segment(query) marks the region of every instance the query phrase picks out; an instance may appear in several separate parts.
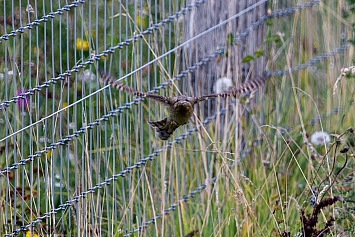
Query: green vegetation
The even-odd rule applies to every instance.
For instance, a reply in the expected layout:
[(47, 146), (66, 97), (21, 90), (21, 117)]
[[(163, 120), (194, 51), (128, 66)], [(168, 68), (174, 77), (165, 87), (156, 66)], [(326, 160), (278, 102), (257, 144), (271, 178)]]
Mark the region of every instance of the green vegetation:
[[(96, 70), (103, 66), (119, 79), (142, 66), (137, 72), (123, 79), (124, 83), (144, 91), (151, 90), (181, 72), (180, 58), (175, 52), (147, 66), (143, 66), (178, 45), (181, 35), (180, 28), (183, 24), (177, 19), (168, 30), (163, 27), (109, 55), (48, 87), (0, 111), (0, 140), (9, 137), (0, 143), (0, 170), (41, 151), (37, 157), (0, 178), (0, 235), (9, 233), (77, 197), (78, 202), (68, 203), (63, 210), (51, 215), (35, 225), (33, 231), (41, 236), (51, 233), (62, 233), (65, 237), (87, 234), (95, 236), (123, 236), (125, 231), (131, 231), (157, 216), (161, 217), (145, 228), (143, 234), (136, 232), (131, 236), (293, 236), (302, 232), (302, 224), (313, 225), (312, 234), (324, 229), (332, 236), (354, 233), (354, 133), (350, 128), (354, 126), (354, 75), (350, 70), (341, 77), (342, 68), (354, 64), (352, 50), (323, 60), (317, 65), (280, 77), (270, 78), (265, 87), (248, 98), (240, 99), (238, 104), (182, 140), (161, 151), (139, 169), (135, 168), (104, 183), (92, 193), (86, 193), (92, 188), (124, 170), (168, 144), (157, 140), (145, 121), (161, 119), (165, 112), (162, 106), (153, 101), (141, 101), (127, 109), (123, 106), (134, 99), (131, 95), (109, 89), (97, 92), (103, 85), (98, 82)], [(181, 9), (182, 1), (157, 1), (157, 7), (146, 4), (140, 7), (131, 2), (127, 7), (115, 5), (112, 18), (109, 10), (114, 1), (100, 1), (99, 5), (85, 3), (18, 35), (0, 43), (0, 71), (5, 77), (0, 82), (0, 103), (49, 80), (134, 35)], [(264, 43), (254, 53), (242, 59), (243, 63), (251, 63), (261, 57), (267, 58), (267, 70), (273, 71), (296, 66), (338, 47), (347, 41), (353, 44), (353, 10), (336, 9), (335, 3), (321, 4), (317, 10), (305, 10), (285, 19), (268, 19)], [(35, 13), (28, 13), (24, 2), (12, 15), (0, 18), (6, 24), (6, 33), (23, 26), (35, 19)], [(58, 8), (46, 1), (37, 4), (38, 18)], [(123, 112), (87, 129), (87, 125), (119, 107)], [(318, 209), (311, 206), (312, 190), (319, 194), (324, 192), (323, 204)], [(320, 144), (311, 135), (318, 131), (324, 131), (330, 135), (329, 140)], [(201, 124), (196, 116), (193, 122), (177, 131), (174, 138)], [(178, 82), (158, 93), (167, 95), (177, 95)], [(227, 34), (226, 44), (230, 48), (240, 46), (233, 42), (233, 34)], [(185, 202), (180, 200), (204, 184), (203, 188)], [(161, 218), (162, 212), (177, 201), (177, 207)], [(0, 8), (12, 13), (11, 5), (0, 2)], [(50, 146), (70, 135), (71, 141)], [(220, 111), (225, 101), (218, 100), (215, 109)], [(190, 83), (188, 76), (180, 80), (182, 85)], [(229, 49), (222, 57), (230, 57), (234, 52)], [(13, 136), (8, 136), (26, 126), (31, 126)], [(71, 135), (83, 128), (83, 133), (77, 132), (77, 138)], [(312, 212), (317, 218), (308, 220)], [(195, 114), (203, 114), (201, 107)], [(5, 73), (13, 70), (13, 76)], [(1, 27), (0, 37), (5, 31)]]

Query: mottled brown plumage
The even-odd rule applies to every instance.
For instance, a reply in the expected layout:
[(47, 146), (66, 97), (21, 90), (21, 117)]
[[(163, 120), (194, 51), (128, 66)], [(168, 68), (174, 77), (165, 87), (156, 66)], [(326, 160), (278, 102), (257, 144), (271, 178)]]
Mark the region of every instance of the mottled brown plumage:
[(133, 94), (138, 97), (148, 98), (153, 99), (163, 104), (168, 107), (168, 117), (162, 120), (153, 122), (148, 122), (150, 126), (154, 129), (156, 133), (156, 137), (163, 140), (167, 140), (179, 126), (187, 124), (193, 113), (194, 105), (202, 101), (220, 97), (225, 98), (229, 96), (235, 96), (239, 94), (250, 92), (256, 90), (257, 88), (265, 83), (265, 77), (258, 77), (252, 80), (250, 80), (244, 84), (238, 87), (233, 87), (228, 91), (224, 93), (207, 95), (199, 97), (191, 97), (182, 95), (175, 97), (168, 97), (152, 94), (141, 92), (136, 90), (117, 81), (113, 78), (101, 71), (101, 80), (109, 84), (113, 87), (119, 90), (129, 93)]

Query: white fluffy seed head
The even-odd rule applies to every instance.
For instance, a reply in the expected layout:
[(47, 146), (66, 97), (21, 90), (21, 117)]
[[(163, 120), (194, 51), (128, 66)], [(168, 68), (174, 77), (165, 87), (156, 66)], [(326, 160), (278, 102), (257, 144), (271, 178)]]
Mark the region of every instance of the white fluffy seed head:
[(214, 92), (218, 94), (221, 93), (227, 92), (229, 89), (229, 88), (233, 86), (233, 83), (231, 79), (226, 77), (223, 77), (219, 79), (215, 82), (214, 88)]
[(319, 131), (312, 134), (311, 139), (311, 143), (317, 146), (322, 145), (324, 145), (330, 142), (330, 137), (328, 133)]

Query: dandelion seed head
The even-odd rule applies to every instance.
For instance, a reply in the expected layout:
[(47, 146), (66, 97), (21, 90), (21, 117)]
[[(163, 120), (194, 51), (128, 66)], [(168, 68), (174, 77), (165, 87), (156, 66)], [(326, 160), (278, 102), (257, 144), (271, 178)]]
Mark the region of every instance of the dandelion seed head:
[(322, 145), (326, 144), (330, 142), (330, 137), (328, 133), (324, 132), (321, 132), (319, 131), (312, 134), (311, 139), (311, 143), (318, 146), (321, 145)]
[(229, 88), (233, 86), (233, 83), (231, 79), (226, 77), (221, 77), (223, 78), (218, 79), (215, 84), (214, 88), (214, 92), (218, 94), (221, 93), (228, 91)]

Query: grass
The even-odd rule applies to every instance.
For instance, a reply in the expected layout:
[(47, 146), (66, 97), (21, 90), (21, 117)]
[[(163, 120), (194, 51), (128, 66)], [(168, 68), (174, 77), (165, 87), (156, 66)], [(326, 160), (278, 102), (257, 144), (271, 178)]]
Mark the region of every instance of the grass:
[[(292, 236), (302, 232), (303, 227), (301, 217), (304, 210), (303, 224), (315, 208), (310, 204), (311, 190), (316, 190), (318, 194), (332, 183), (324, 198), (328, 203), (319, 209), (314, 229), (321, 230), (332, 216), (336, 221), (329, 227), (329, 236), (346, 233), (352, 236), (354, 216), (353, 147), (353, 134), (349, 128), (353, 126), (354, 87), (350, 76), (343, 76), (333, 96), (334, 83), (344, 65), (352, 65), (353, 56), (350, 50), (346, 54), (326, 59), (313, 67), (268, 80), (265, 87), (249, 98), (239, 100), (235, 106), (179, 143), (165, 149), (140, 169), (134, 169), (90, 194), (34, 226), (34, 232), (39, 234), (58, 233), (68, 236), (88, 234), (102, 236), (123, 236), (123, 232), (133, 230), (152, 218), (158, 216), (173, 203), (179, 202), (177, 208), (148, 226), (143, 233), (133, 233), (134, 236)], [(108, 178), (118, 173), (167, 144), (156, 139), (145, 121), (161, 119), (165, 115), (164, 108), (152, 101), (144, 101), (86, 131), (66, 144), (44, 153), (0, 179), (0, 233), (5, 234), (30, 222)], [(69, 11), (61, 20), (55, 18), (53, 23), (41, 24), (36, 30), (28, 31), (21, 37), (1, 43), (0, 55), (8, 55), (7, 68), (11, 68), (22, 74), (22, 82), (18, 76), (1, 81), (0, 101), (13, 97), (20, 88), (29, 89), (88, 59), (91, 53), (99, 53), (104, 49), (133, 35), (152, 21), (159, 21), (169, 14), (169, 3), (158, 10), (145, 4), (139, 12), (133, 4), (121, 8), (115, 4), (115, 18), (107, 18), (106, 27), (95, 28), (103, 25), (104, 6), (100, 4), (97, 18), (94, 5)], [(67, 82), (60, 82), (28, 98), (28, 107), (12, 105), (0, 114), (6, 129), (0, 130), (0, 139), (49, 115), (44, 121), (0, 143), (0, 167), (5, 167), (47, 147), (114, 109), (132, 100), (132, 96), (109, 89), (79, 101), (102, 86), (95, 81), (84, 80), (80, 71)], [(318, 14), (305, 10), (290, 17), (270, 20), (264, 42), (264, 52), (269, 70), (288, 68), (305, 62), (344, 43), (339, 35), (344, 32), (352, 33), (350, 14), (346, 17), (330, 3), (320, 3)], [(98, 65), (103, 66), (105, 61), (113, 76), (121, 77), (142, 65), (174, 47), (178, 32), (171, 28), (172, 35), (159, 31), (116, 52), (92, 67), (94, 73)], [(151, 89), (179, 72), (178, 56), (171, 55), (127, 78), (127, 84), (143, 90)], [(310, 142), (310, 136), (316, 131), (324, 131), (332, 135), (330, 144), (316, 146)], [(175, 137), (198, 125), (198, 120), (204, 113), (202, 106), (191, 123), (177, 130)], [(184, 202), (179, 200), (203, 184), (207, 186)], [(217, 111), (231, 101), (217, 101)], [(160, 93), (172, 96), (173, 86)], [(49, 5), (40, 3), (36, 9), (49, 9)], [(62, 38), (62, 43), (51, 44), (51, 39)], [(329, 204), (333, 196), (340, 197), (340, 201)], [(107, 32), (106, 45), (102, 42), (105, 28)], [(5, 71), (5, 60), (0, 65), (0, 72)], [(180, 8), (172, 4), (172, 13)], [(344, 147), (349, 147), (348, 153), (341, 152)], [(189, 82), (188, 77), (182, 79), (182, 84)], [(29, 66), (28, 61), (36, 62), (34, 66)], [(57, 110), (68, 107), (54, 116)], [(338, 113), (333, 113), (334, 108), (339, 108)], [(63, 35), (58, 34), (61, 26)], [(249, 56), (247, 62), (255, 59)], [(88, 15), (91, 10), (91, 23)], [(114, 30), (111, 34), (111, 23)]]

